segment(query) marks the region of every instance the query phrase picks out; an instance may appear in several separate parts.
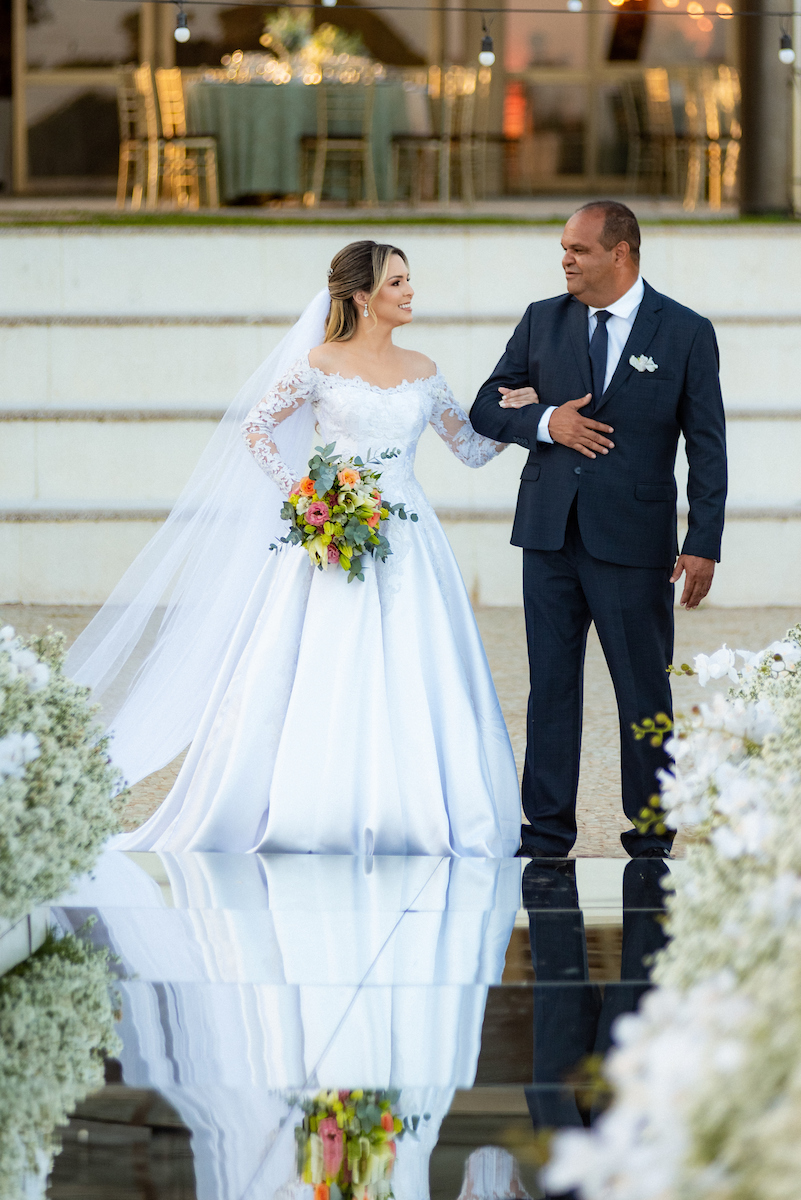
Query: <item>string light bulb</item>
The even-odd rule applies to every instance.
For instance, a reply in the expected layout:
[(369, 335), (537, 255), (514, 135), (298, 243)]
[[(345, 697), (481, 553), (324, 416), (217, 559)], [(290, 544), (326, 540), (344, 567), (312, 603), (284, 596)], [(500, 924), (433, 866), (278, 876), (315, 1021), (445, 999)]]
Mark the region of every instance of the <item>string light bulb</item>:
[(334, 7), (338, 0), (322, 0), (323, 6), (328, 7)]
[(176, 17), (176, 27), (174, 31), (174, 37), (177, 42), (184, 43), (190, 41), (191, 33), (188, 27), (188, 21), (187, 14), (180, 7)]
[(583, 0), (567, 0), (567, 10), (571, 12), (581, 12), (583, 9)]
[(779, 60), (786, 65), (794, 64), (796, 56), (791, 37), (787, 32), (783, 32), (780, 39)]
[(491, 67), (495, 62), (494, 44), (491, 36), (486, 30), (486, 25), (485, 30), (481, 45), (481, 50), (478, 56), (478, 60), (481, 65), (485, 67)]

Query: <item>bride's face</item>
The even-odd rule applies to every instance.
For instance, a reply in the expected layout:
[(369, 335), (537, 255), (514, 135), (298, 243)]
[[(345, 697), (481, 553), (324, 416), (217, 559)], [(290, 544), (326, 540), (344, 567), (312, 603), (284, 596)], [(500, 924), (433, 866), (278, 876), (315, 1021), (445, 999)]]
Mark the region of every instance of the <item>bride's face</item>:
[[(403, 259), (398, 255), (392, 255), (389, 261), (389, 272), (385, 282), (373, 299), (372, 307), (378, 324), (385, 324), (393, 328), (409, 323), (412, 319), (411, 303), (414, 292), (409, 280), (409, 270)], [(372, 325), (372, 317), (367, 317), (368, 324)]]

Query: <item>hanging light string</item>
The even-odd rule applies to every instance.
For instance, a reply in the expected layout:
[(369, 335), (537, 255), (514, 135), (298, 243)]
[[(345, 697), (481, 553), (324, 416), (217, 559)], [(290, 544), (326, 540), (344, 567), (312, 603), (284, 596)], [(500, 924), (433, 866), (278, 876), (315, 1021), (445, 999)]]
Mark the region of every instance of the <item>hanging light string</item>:
[[(341, 3), (335, 6), (342, 10), (378, 13), (384, 12), (467, 13), (476, 15), (476, 8), (468, 5), (443, 6), (436, 4), (394, 4), (368, 5), (352, 3)], [(563, 15), (581, 12), (599, 14), (610, 11), (606, 4), (594, 7), (570, 8), (570, 0), (562, 7), (484, 7), (483, 14), (546, 15)], [(798, 15), (792, 10), (772, 12), (756, 11), (711, 12), (707, 15), (720, 19), (753, 18), (789, 20)], [(192, 7), (237, 8), (247, 7), (264, 8), (264, 0), (191, 0)], [(650, 17), (686, 17), (691, 15), (683, 9), (636, 10)], [(322, 0), (311, 4), (282, 0), (282, 7), (292, 9), (323, 9), (333, 7)], [(101, 3), (122, 3), (130, 5), (131, 0), (95, 0)], [(177, 0), (150, 0), (158, 4), (175, 4)], [(624, 9), (622, 15), (634, 11)], [(718, 6), (729, 9), (729, 5)]]
[[(778, 55), (781, 64), (793, 66), (797, 57), (792, 40), (784, 25), (784, 20), (797, 17), (796, 12), (734, 12), (730, 3), (717, 2), (715, 13), (706, 14), (702, 5), (695, 0), (688, 3), (686, 12), (678, 8), (679, 0), (664, 0), (666, 8), (651, 11), (639, 10), (643, 15), (705, 18), (707, 30), (712, 28), (709, 18), (716, 16), (721, 20), (730, 20), (738, 17), (778, 19), (782, 22)], [(491, 18), (488, 24), (487, 14), (564, 15), (584, 12), (584, 0), (566, 0), (565, 8), (486, 8), (482, 14), (482, 40), (478, 60), (483, 67), (491, 67), (496, 61), (493, 39), (490, 32)], [(397, 11), (471, 13), (475, 11), (472, 7), (435, 4), (389, 4), (369, 6), (345, 3), (339, 5), (340, 9), (367, 12)], [(190, 40), (191, 34), (182, 0), (154, 0), (155, 3), (174, 3), (177, 8), (174, 36), (177, 42), (185, 43)], [(191, 0), (195, 5), (214, 7), (262, 7), (258, 0)], [(338, 0), (323, 0), (319, 3), (306, 4), (289, 1), (283, 7), (310, 9), (337, 7)], [(621, 10), (626, 0), (607, 0), (615, 9)], [(589, 9), (596, 14), (609, 11), (603, 6)], [(101, 0), (107, 3), (129, 3), (129, 0)]]
[(482, 13), (482, 30), (483, 34), (480, 52), (478, 56), (479, 62), (483, 67), (490, 67), (495, 63), (496, 57), (494, 51), (494, 46), (487, 21), (486, 16)]
[(174, 37), (177, 42), (182, 43), (189, 41), (191, 35), (188, 26), (188, 19), (183, 7), (181, 0), (176, 0), (177, 6), (176, 23), (176, 27), (174, 31)]

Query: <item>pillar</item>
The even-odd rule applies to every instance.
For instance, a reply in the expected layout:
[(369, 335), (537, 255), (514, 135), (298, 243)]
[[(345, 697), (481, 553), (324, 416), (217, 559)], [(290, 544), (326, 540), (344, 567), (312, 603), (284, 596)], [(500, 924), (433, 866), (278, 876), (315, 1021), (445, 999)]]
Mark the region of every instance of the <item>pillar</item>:
[(785, 0), (746, 0), (748, 12), (755, 14), (741, 17), (742, 151), (740, 179), (741, 211), (745, 214), (781, 214), (790, 212), (792, 68), (780, 62), (778, 56), (782, 22), (775, 14), (786, 9)]

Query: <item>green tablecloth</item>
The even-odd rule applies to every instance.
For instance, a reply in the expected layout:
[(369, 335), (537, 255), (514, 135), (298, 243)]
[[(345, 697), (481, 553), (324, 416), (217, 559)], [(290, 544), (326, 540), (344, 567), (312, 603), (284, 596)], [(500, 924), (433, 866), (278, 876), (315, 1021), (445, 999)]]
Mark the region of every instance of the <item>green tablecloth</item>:
[[(316, 86), (296, 82), (280, 85), (267, 82), (219, 83), (201, 81), (189, 87), (187, 95), (187, 119), (190, 133), (215, 135), (217, 139), (222, 199), (229, 201), (248, 194), (298, 194), (301, 187), (300, 137), (316, 134)], [(392, 134), (408, 131), (406, 99), (402, 83), (393, 81), (377, 84), (373, 111), (374, 163), (379, 197), (387, 200)]]

